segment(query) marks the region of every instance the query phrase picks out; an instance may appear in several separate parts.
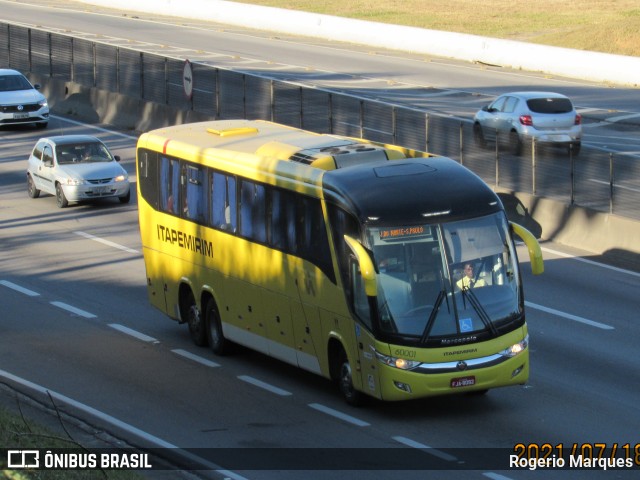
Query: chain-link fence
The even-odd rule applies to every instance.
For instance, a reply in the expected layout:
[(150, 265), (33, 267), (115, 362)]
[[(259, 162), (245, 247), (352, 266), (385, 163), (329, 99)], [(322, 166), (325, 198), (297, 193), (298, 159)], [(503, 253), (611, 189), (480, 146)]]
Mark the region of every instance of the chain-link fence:
[(523, 145), (522, 153), (516, 155), (501, 147), (499, 142), (485, 144), (474, 139), (472, 123), (453, 119), (417, 109), (299, 85), (197, 63), (192, 63), (193, 91), (190, 99), (185, 95), (183, 82), (185, 59), (173, 58), (47, 31), (0, 23), (0, 64), (10, 68), (72, 82), (183, 110), (191, 110), (215, 118), (244, 118), (269, 120), (317, 132), (352, 136), (399, 145), (449, 157), (465, 165), (490, 184), (510, 190), (528, 193), (627, 217), (640, 218), (640, 187), (634, 186), (640, 178), (640, 163), (635, 158), (583, 147), (578, 156), (572, 150), (547, 148), (532, 143)]

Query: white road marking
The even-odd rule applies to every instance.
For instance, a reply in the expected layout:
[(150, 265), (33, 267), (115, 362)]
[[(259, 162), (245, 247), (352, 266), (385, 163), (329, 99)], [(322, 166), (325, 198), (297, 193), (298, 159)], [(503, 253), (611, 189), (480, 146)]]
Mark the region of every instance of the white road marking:
[(110, 327), (123, 333), (130, 336), (148, 343), (160, 343), (159, 340), (122, 325), (118, 324), (109, 324)]
[(131, 249), (127, 247), (111, 241), (100, 238), (85, 232), (79, 231), (75, 231), (74, 233), (80, 236), (103, 244), (112, 247), (116, 248), (129, 253), (135, 254), (139, 254), (138, 250)]
[(209, 360), (182, 349), (173, 349), (172, 352), (176, 354), (206, 366), (211, 367), (220, 367), (220, 364)]
[(580, 262), (614, 271), (632, 276), (640, 277), (640, 273), (601, 263), (579, 257), (572, 254), (568, 254), (544, 247), (541, 247), (542, 250), (555, 255), (565, 258), (569, 258)]
[(287, 396), (292, 395), (292, 393), (269, 384), (249, 376), (242, 375), (237, 377), (239, 379), (253, 385), (281, 396)]
[(85, 311), (71, 305), (58, 301), (51, 301), (50, 304), (67, 311), (85, 318), (96, 318), (96, 315)]
[(358, 419), (354, 417), (343, 413), (320, 404), (314, 403), (307, 405), (314, 409), (339, 419), (360, 427), (370, 426), (370, 424), (364, 421)]
[(490, 472), (486, 472), (482, 474), (482, 475), (493, 480), (512, 480), (511, 477), (504, 476), (496, 473)]
[(31, 297), (39, 296), (40, 294), (34, 291), (27, 289), (16, 284), (12, 282), (4, 280), (0, 280), (0, 284), (5, 286), (13, 290), (21, 293)]
[(567, 313), (554, 309), (546, 307), (525, 300), (526, 307), (536, 309), (548, 313), (572, 320), (588, 325), (605, 330), (612, 330), (615, 328), (609, 325), (591, 320), (578, 316)]
[(394, 436), (393, 439), (409, 447), (421, 450), (427, 453), (446, 461), (457, 461), (458, 459), (454, 456), (451, 455), (429, 446), (423, 444), (405, 437), (399, 436)]

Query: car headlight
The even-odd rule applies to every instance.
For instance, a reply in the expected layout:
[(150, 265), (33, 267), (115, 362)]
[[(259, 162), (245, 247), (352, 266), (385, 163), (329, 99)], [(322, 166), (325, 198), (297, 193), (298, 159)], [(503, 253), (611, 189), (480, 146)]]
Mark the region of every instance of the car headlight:
[(508, 357), (513, 357), (519, 354), (528, 348), (529, 336), (528, 334), (522, 341), (512, 345), (499, 353), (502, 355)]
[(114, 181), (117, 182), (121, 182), (126, 180), (127, 179), (127, 175), (122, 174), (114, 178)]
[(419, 366), (421, 362), (408, 360), (400, 358), (390, 356), (386, 355), (374, 350), (376, 356), (379, 361), (386, 365), (403, 370), (410, 370)]
[(43, 99), (38, 102), (38, 103), (40, 106), (41, 107), (47, 106), (48, 104), (47, 100), (45, 99)]
[(85, 183), (85, 179), (67, 178), (66, 183), (69, 185), (78, 186), (76, 185), (81, 185)]

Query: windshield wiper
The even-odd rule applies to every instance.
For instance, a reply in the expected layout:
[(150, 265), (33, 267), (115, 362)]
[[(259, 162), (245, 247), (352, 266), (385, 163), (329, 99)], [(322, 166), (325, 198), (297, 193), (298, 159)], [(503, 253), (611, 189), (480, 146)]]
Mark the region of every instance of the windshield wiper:
[(472, 289), (466, 288), (462, 290), (463, 300), (467, 294), (469, 297), (469, 302), (477, 313), (485, 327), (490, 330), (493, 336), (498, 337), (498, 331), (475, 294)]
[(429, 337), (429, 335), (440, 307), (443, 301), (446, 297), (446, 289), (441, 289), (437, 297), (433, 308), (428, 319), (425, 329), (420, 339), (420, 344), (425, 344)]

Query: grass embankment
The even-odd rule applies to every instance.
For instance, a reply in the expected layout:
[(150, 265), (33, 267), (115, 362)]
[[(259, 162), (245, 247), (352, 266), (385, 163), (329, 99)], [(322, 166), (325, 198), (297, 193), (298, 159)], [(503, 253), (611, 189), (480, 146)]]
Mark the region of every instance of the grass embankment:
[(348, 2), (341, 0), (251, 0), (234, 0), (239, 2), (319, 13), (372, 21), (463, 33), (592, 51), (640, 56), (640, 5), (638, 0), (581, 0), (574, 3), (557, 0), (541, 0), (525, 2), (509, 0), (355, 0)]
[[(0, 406), (0, 447), (25, 450), (32, 449), (45, 449), (76, 448), (80, 446), (63, 434), (57, 434), (25, 418), (21, 415), (12, 413)], [(111, 470), (79, 470), (75, 471), (63, 470), (37, 470), (7, 469), (7, 458), (0, 458), (0, 480), (113, 480), (140, 480), (144, 478), (134, 472)]]

